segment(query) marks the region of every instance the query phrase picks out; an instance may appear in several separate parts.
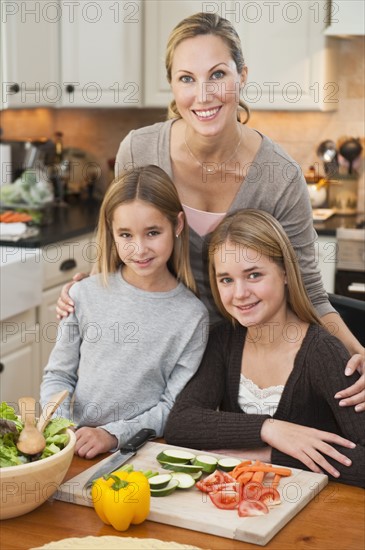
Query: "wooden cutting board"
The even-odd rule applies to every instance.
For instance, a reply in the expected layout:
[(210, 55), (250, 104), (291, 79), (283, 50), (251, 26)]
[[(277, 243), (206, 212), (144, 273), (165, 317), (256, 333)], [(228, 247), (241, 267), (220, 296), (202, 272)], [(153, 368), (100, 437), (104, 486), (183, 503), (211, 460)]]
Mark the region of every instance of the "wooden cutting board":
[[(236, 540), (252, 543), (263, 546), (282, 528), (311, 500), (327, 485), (328, 479), (327, 475), (317, 474), (297, 469), (292, 469), (292, 476), (282, 479), (279, 487), (282, 503), (271, 508), (269, 514), (263, 516), (240, 518), (236, 510), (222, 510), (215, 507), (208, 496), (194, 487), (188, 490), (177, 490), (172, 494), (166, 497), (151, 497), (151, 506), (149, 520)], [(111, 458), (107, 458), (61, 485), (55, 496), (58, 500), (92, 507), (92, 502), (89, 490), (84, 489), (84, 484), (99, 467)], [(149, 442), (141, 448), (129, 463), (133, 464), (135, 470), (151, 470), (166, 474), (155, 458), (165, 448), (178, 448), (165, 444)], [(224, 456), (203, 452), (220, 458)], [(199, 455), (203, 451), (194, 451)]]

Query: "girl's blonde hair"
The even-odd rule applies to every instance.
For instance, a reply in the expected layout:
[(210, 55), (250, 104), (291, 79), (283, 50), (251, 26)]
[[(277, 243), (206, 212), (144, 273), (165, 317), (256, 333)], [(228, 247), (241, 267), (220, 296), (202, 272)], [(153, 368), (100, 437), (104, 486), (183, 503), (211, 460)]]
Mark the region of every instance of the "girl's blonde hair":
[[(200, 35), (212, 35), (220, 37), (227, 45), (234, 62), (240, 75), (245, 65), (240, 38), (232, 24), (228, 20), (221, 17), (217, 14), (200, 12), (188, 17), (184, 19), (173, 29), (168, 40), (165, 61), (168, 82), (171, 83), (172, 76), (171, 73), (174, 54), (177, 47), (182, 41)], [(168, 109), (168, 119), (175, 118), (182, 118), (177, 108), (175, 100), (173, 100)], [(246, 124), (251, 114), (248, 107), (241, 99), (238, 105), (242, 108), (238, 110), (237, 117), (241, 123), (241, 118), (240, 114), (241, 110), (245, 111), (246, 117), (243, 123)]]
[[(267, 256), (285, 271), (287, 282), (287, 303), (300, 320), (305, 322), (323, 325), (309, 298), (302, 279), (295, 252), (284, 230), (277, 220), (267, 212), (254, 209), (243, 209), (224, 218), (212, 235), (209, 247), (209, 276), (213, 297), (220, 312), (227, 318), (234, 322), (233, 317), (226, 311), (220, 298), (217, 283), (214, 259), (215, 253), (228, 254), (237, 253), (237, 259), (242, 251), (242, 247), (253, 249), (259, 254)], [(229, 248), (225, 251), (222, 247), (229, 242)], [(232, 250), (232, 245), (239, 247)]]
[(190, 265), (189, 254), (189, 230), (186, 221), (179, 236), (175, 238), (176, 231), (178, 224), (178, 216), (183, 210), (175, 187), (168, 175), (160, 168), (156, 166), (151, 165), (126, 171), (125, 171), (112, 182), (105, 195), (101, 207), (99, 217), (96, 239), (99, 253), (97, 262), (98, 270), (102, 277), (103, 284), (107, 284), (109, 273), (116, 272), (122, 264), (114, 239), (112, 226), (115, 209), (122, 204), (140, 200), (158, 209), (171, 223), (174, 239), (173, 251), (167, 265), (173, 275), (195, 293), (197, 293), (196, 285)]

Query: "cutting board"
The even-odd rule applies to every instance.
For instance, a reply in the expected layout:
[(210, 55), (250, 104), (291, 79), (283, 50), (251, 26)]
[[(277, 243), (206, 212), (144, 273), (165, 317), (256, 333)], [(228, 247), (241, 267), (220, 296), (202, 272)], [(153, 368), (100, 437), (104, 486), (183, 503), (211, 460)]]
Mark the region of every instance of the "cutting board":
[[(281, 480), (279, 487), (282, 503), (270, 508), (269, 514), (263, 516), (240, 518), (236, 510), (222, 510), (215, 507), (208, 496), (194, 487), (188, 490), (177, 490), (172, 494), (166, 497), (151, 497), (151, 506), (149, 520), (236, 540), (252, 543), (263, 546), (282, 528), (311, 500), (327, 485), (328, 479), (326, 475), (318, 474), (297, 469), (292, 469), (292, 475)], [(89, 490), (84, 489), (84, 484), (99, 467), (111, 458), (107, 458), (61, 485), (55, 496), (58, 500), (92, 507), (92, 502)], [(159, 443), (149, 442), (127, 463), (133, 464), (135, 470), (151, 470), (166, 474), (155, 458), (163, 449), (172, 448), (182, 448)], [(224, 455), (203, 452), (222, 459)], [(203, 451), (194, 451), (199, 455)]]

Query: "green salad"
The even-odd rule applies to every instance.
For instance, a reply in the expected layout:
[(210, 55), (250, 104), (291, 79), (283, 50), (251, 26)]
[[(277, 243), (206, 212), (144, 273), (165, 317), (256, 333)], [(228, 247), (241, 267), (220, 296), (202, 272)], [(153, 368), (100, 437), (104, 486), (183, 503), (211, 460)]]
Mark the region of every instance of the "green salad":
[(16, 444), (20, 433), (24, 426), (23, 422), (18, 418), (14, 409), (5, 402), (0, 403), (0, 468), (5, 467), (20, 465), (28, 462), (45, 458), (57, 453), (65, 447), (68, 442), (68, 436), (65, 432), (65, 429), (74, 425), (70, 420), (60, 417), (51, 420), (43, 433), (46, 440), (46, 446), (41, 454), (34, 456), (25, 455), (17, 449)]

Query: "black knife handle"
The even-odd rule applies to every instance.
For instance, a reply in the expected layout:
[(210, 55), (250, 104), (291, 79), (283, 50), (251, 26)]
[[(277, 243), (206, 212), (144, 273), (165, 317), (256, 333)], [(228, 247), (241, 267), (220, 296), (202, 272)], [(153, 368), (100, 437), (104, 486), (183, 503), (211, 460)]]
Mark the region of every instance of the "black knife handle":
[(129, 452), (135, 452), (147, 442), (148, 440), (156, 438), (156, 434), (155, 430), (151, 429), (142, 429), (126, 443), (119, 449), (122, 454)]

